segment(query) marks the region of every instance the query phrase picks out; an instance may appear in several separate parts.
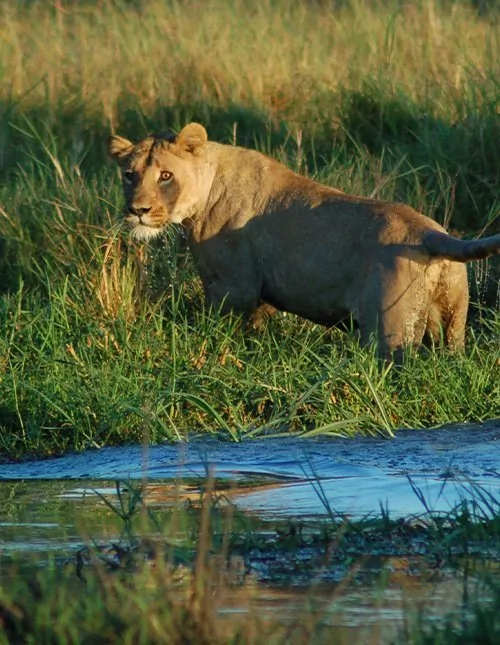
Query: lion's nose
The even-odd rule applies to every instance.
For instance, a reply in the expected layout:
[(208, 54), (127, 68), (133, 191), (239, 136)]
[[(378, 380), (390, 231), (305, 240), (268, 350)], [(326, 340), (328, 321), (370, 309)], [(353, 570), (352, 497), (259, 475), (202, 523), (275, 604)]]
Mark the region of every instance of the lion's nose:
[(129, 208), (129, 212), (134, 215), (140, 218), (145, 215), (149, 213), (151, 210), (151, 206), (147, 207), (136, 207), (132, 206), (130, 207)]

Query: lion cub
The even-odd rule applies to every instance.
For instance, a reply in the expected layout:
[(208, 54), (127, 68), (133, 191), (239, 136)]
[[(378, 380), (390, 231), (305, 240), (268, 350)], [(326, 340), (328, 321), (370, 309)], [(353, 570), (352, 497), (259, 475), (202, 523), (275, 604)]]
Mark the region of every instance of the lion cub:
[(450, 236), (434, 221), (407, 206), (349, 195), (297, 174), (275, 160), (256, 151), (209, 141), (204, 126), (191, 122), (176, 136), (151, 136), (136, 144), (115, 135), (109, 139), (109, 153), (121, 164), (125, 199), (125, 219), (136, 239), (150, 240), (172, 222), (187, 226), (189, 242), (208, 302), (215, 307), (251, 315), (264, 303), (326, 325), (335, 325), (352, 315), (358, 325), (364, 345), (375, 339), (382, 357), (429, 338), (433, 343), (442, 337), (449, 348), (462, 350), (468, 304), (468, 287), (465, 262), (500, 253), (500, 235), (468, 242)]

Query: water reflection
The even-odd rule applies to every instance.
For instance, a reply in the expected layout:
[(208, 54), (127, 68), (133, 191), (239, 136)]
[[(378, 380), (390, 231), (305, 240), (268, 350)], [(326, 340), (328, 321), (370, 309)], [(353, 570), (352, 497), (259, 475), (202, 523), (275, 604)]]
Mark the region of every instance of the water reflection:
[[(120, 539), (124, 524), (103, 501), (103, 497), (116, 504), (117, 498), (116, 480), (138, 480), (146, 481), (145, 496), (149, 508), (165, 514), (187, 500), (196, 504), (201, 500), (206, 474), (212, 471), (228, 505), (233, 502), (241, 512), (275, 523), (292, 518), (311, 522), (337, 514), (358, 518), (388, 512), (391, 518), (417, 516), (427, 511), (446, 512), (465, 499), (477, 499), (477, 485), (497, 512), (500, 498), (500, 421), (479, 425), (461, 426), (437, 430), (399, 432), (395, 440), (355, 439), (266, 439), (235, 444), (204, 439), (181, 445), (111, 448), (39, 462), (0, 465), (0, 548), (0, 577), (8, 575), (8, 562), (13, 555), (44, 561), (52, 554), (61, 563), (74, 563), (74, 552), (85, 544), (86, 539), (108, 544)], [(390, 642), (406, 615), (407, 608), (424, 605), (430, 615), (441, 616), (450, 610), (460, 614), (463, 585), (456, 572), (443, 568), (429, 576), (428, 563), (415, 554), (410, 557), (381, 554), (359, 559), (354, 567), (347, 567), (343, 561), (332, 561), (311, 578), (309, 555), (305, 550), (294, 555), (294, 564), (305, 563), (309, 576), (278, 577), (272, 563), (255, 558), (244, 586), (245, 602), (240, 601), (240, 591), (230, 595), (221, 612), (222, 620), (231, 620), (240, 612), (248, 611), (248, 594), (251, 589), (252, 607), (271, 618), (278, 612), (281, 621), (293, 620), (308, 603), (314, 602), (325, 624), (338, 625), (339, 643)]]

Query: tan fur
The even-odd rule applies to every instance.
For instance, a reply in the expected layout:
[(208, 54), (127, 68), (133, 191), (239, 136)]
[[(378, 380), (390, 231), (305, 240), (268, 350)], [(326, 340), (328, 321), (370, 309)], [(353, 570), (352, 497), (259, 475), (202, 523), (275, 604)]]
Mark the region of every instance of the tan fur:
[(337, 324), (352, 315), (359, 327), (363, 344), (376, 339), (382, 356), (428, 339), (438, 341), (441, 336), (450, 348), (462, 350), (468, 302), (468, 285), (464, 262), (500, 252), (500, 235), (476, 241), (462, 241), (447, 235), (441, 226), (408, 206), (351, 196), (298, 175), (275, 160), (256, 151), (208, 141), (203, 125), (188, 124), (177, 137), (149, 137), (136, 145), (120, 137), (110, 138), (109, 151), (123, 167), (126, 220), (137, 239), (148, 239), (160, 233), (169, 223), (182, 223), (188, 226), (190, 244), (208, 302), (215, 307), (251, 315), (264, 303), (326, 325)]

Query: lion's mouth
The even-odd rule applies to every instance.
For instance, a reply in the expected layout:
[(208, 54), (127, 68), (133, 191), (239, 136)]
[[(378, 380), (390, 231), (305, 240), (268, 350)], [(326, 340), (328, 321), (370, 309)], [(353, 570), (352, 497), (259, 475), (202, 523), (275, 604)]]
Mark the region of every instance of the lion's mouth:
[(137, 240), (149, 240), (156, 237), (162, 233), (162, 227), (146, 225), (142, 224), (136, 224), (131, 231), (131, 235)]
[(153, 238), (160, 234), (163, 228), (163, 226), (157, 223), (151, 221), (151, 216), (140, 216), (128, 213), (124, 218), (124, 222), (130, 230), (133, 237), (139, 240), (144, 240)]

